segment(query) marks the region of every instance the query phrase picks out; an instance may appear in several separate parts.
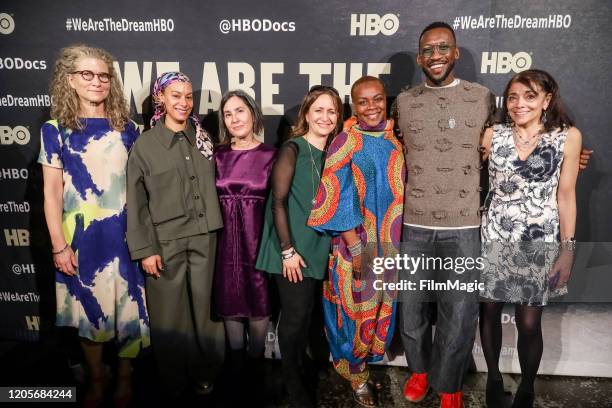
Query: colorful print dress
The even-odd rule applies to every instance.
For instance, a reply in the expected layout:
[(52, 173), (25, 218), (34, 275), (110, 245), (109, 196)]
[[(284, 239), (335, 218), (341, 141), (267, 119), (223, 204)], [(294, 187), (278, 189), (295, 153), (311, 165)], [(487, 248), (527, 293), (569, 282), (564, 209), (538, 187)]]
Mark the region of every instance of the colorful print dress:
[(560, 238), (560, 223), (557, 202), (557, 194), (567, 130), (558, 130), (543, 134), (538, 146), (524, 161), (520, 159), (514, 143), (511, 127), (502, 124), (494, 127), (489, 163), (489, 192), (485, 204), (487, 208), (482, 217), (482, 248), (484, 263), (481, 280), (486, 285), (480, 296), (493, 301), (532, 305), (545, 305), (549, 298), (567, 293), (567, 286), (552, 291), (549, 284), (548, 273), (557, 257)]
[(340, 233), (355, 228), (369, 257), (393, 257), (398, 253), (402, 222), (404, 182), (405, 173), (402, 146), (393, 134), (393, 120), (385, 121), (373, 128), (351, 119), (345, 123), (345, 130), (334, 138), (329, 148), (315, 204), (307, 224), (315, 229), (335, 235), (332, 241), (333, 254), (329, 266), (329, 280), (324, 282), (323, 299), (326, 332), (336, 370), (355, 385), (363, 383), (368, 377), (366, 362), (381, 361), (394, 332), (395, 294), (389, 291), (374, 289), (373, 278), (390, 281), (395, 279), (395, 271), (388, 271), (374, 278), (365, 268), (366, 262), (362, 262), (364, 279), (358, 281), (353, 279), (352, 258)]
[(89, 118), (81, 120), (84, 126), (83, 130), (60, 129), (57, 121), (51, 120), (43, 124), (41, 131), (41, 149), (38, 161), (42, 165), (62, 169), (64, 186), (62, 224), (64, 236), (74, 251), (78, 261), (77, 276), (72, 277), (56, 271), (57, 326), (77, 327), (80, 336), (98, 342), (104, 342), (115, 338), (119, 346), (119, 357), (135, 357), (141, 348), (149, 345), (149, 325), (145, 302), (144, 277), (136, 262), (131, 261), (125, 237), (126, 225), (126, 167), (129, 150), (139, 134), (134, 123), (129, 122), (123, 132), (114, 131), (106, 118)]

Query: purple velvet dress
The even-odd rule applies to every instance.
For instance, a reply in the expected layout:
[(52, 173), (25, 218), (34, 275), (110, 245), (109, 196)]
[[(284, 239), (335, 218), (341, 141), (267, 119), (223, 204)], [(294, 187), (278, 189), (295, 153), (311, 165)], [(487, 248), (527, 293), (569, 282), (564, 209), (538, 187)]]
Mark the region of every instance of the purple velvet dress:
[(219, 146), (215, 152), (216, 174), (216, 187), (221, 206), (224, 226), (218, 236), (214, 285), (215, 310), (220, 317), (247, 317), (251, 318), (266, 317), (270, 315), (267, 278), (263, 272), (255, 269), (255, 263), (259, 246), (264, 217), (265, 201), (269, 193), (269, 178), (277, 149), (262, 143), (253, 149), (245, 150), (233, 150), (227, 145)]

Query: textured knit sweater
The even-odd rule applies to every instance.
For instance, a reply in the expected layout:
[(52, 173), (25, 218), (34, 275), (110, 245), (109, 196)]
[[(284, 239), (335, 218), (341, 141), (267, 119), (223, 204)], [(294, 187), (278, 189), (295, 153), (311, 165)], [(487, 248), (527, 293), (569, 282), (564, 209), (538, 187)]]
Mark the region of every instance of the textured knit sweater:
[(480, 198), (480, 171), (481, 167), (479, 145), (481, 133), (495, 108), (494, 97), (488, 89), (478, 84), (462, 80), (455, 86), (444, 88), (430, 88), (422, 84), (402, 92), (397, 96), (396, 107), (398, 125), (404, 139), (407, 174), (407, 182), (405, 192), (404, 223), (436, 227), (455, 227), (476, 226), (480, 224), (479, 212)]

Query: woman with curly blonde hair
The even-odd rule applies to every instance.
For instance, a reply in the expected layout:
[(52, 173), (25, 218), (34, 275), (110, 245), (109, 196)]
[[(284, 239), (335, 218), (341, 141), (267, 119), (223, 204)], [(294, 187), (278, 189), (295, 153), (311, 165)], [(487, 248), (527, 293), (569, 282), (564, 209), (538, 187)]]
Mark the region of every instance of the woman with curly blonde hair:
[(56, 62), (50, 88), (52, 98), (51, 119), (41, 127), (41, 148), (38, 162), (42, 164), (44, 183), (44, 210), (52, 245), (53, 260), (56, 270), (57, 326), (77, 327), (88, 368), (89, 379), (84, 407), (100, 406), (104, 399), (104, 391), (109, 379), (102, 362), (102, 344), (114, 339), (118, 345), (120, 359), (114, 397), (115, 406), (128, 406), (131, 399), (131, 368), (130, 359), (136, 357), (141, 348), (149, 345), (149, 323), (145, 305), (144, 278), (136, 263), (131, 261), (125, 239), (126, 225), (126, 166), (129, 150), (139, 134), (136, 124), (129, 120), (128, 108), (117, 76), (112, 65), (113, 57), (104, 50), (84, 45), (76, 45), (62, 49)]

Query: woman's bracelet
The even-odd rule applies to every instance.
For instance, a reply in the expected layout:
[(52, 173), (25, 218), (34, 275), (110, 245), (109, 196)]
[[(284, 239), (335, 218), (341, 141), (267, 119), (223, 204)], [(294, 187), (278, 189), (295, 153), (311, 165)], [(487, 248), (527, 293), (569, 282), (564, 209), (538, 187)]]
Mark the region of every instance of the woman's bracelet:
[(561, 243), (561, 248), (567, 251), (571, 252), (575, 251), (576, 245), (576, 241), (574, 237), (569, 237), (567, 238), (562, 240)]
[(347, 248), (351, 255), (353, 257), (361, 255), (362, 251), (362, 248), (361, 241), (357, 241), (355, 244), (348, 246), (347, 247)]
[(296, 254), (296, 252), (294, 248), (291, 248), (288, 252), (284, 253), (281, 253), (281, 256), (282, 260), (286, 260), (291, 258), (292, 257)]
[(68, 249), (69, 245), (70, 244), (66, 243), (65, 247), (64, 247), (60, 250), (56, 252), (53, 252), (52, 250), (52, 255), (56, 255), (60, 254), (66, 250)]

